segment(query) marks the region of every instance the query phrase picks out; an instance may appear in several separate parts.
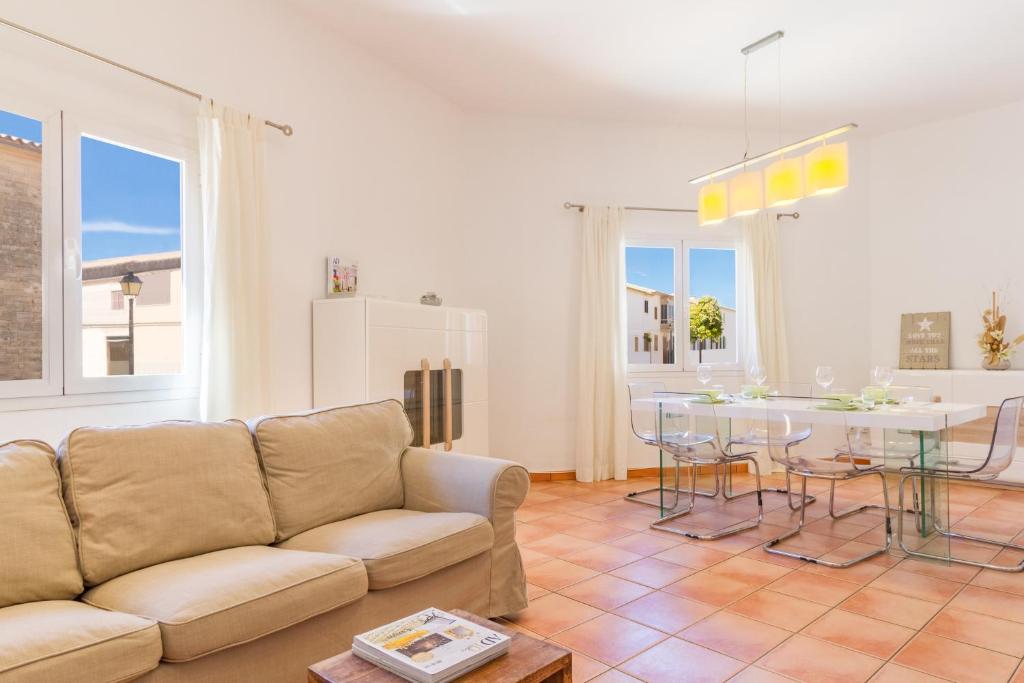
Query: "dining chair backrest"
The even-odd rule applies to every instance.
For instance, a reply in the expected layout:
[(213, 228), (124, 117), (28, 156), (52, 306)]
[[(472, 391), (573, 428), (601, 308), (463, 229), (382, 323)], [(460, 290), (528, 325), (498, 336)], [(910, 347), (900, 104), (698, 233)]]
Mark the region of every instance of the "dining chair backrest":
[(630, 403), (630, 415), (632, 431), (639, 438), (647, 444), (656, 445), (658, 440), (657, 431), (657, 406), (652, 400), (656, 394), (665, 391), (665, 384), (661, 382), (629, 382), (628, 388)]
[(1024, 428), (1021, 423), (1024, 395), (1005, 399), (1000, 406), (995, 422), (992, 440), (989, 452), (984, 462), (977, 472), (983, 474), (991, 474), (1000, 472), (1006, 469), (1012, 462), (1019, 443), (1024, 435)]
[[(814, 410), (822, 405), (822, 399), (786, 399), (786, 408), (778, 408), (779, 404), (766, 400), (764, 423), (764, 431), (767, 436), (766, 445), (771, 460), (792, 469), (796, 463), (800, 469), (811, 472), (816, 471), (815, 464), (820, 462), (822, 471), (829, 468), (831, 461), (817, 456), (804, 457), (794, 456), (787, 446), (795, 441), (799, 441), (799, 433), (807, 424), (800, 421), (797, 410)], [(841, 428), (848, 448), (850, 431), (845, 413), (836, 411), (837, 426)]]
[(720, 423), (714, 404), (705, 396), (692, 394), (665, 392), (658, 394), (670, 399), (663, 403), (657, 426), (660, 445), (669, 450), (681, 448), (685, 449), (711, 443), (717, 450), (722, 451)]

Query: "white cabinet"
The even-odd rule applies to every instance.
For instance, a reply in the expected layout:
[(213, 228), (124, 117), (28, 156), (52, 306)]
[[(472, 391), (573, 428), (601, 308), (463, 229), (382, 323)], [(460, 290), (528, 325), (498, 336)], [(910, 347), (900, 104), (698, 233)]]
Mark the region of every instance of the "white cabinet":
[[(485, 311), (444, 307), (436, 307), (359, 297), (313, 301), (313, 401), (315, 408), (354, 404), (394, 398), (403, 403), (416, 431), (415, 445), (422, 443), (423, 378), (421, 367), (425, 360), (431, 370), (428, 405), (430, 414), (430, 439), (433, 447), (483, 455), (488, 453), (487, 317)], [(452, 444), (445, 443), (445, 425), (450, 416), (452, 427)], [(445, 360), (450, 364), (451, 374), (446, 377)], [(450, 394), (445, 391), (449, 383), (453, 386)]]

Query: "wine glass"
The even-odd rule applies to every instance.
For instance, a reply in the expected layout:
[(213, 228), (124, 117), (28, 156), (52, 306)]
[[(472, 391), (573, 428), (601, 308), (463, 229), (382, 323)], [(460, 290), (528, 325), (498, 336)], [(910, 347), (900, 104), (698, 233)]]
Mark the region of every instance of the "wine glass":
[(767, 373), (764, 367), (755, 361), (749, 368), (749, 374), (751, 378), (757, 385), (759, 387), (763, 385), (767, 378)]
[(873, 382), (883, 388), (883, 403), (888, 397), (888, 389), (894, 380), (894, 373), (892, 368), (888, 366), (875, 366), (872, 372), (872, 376)]
[(697, 374), (697, 380), (701, 383), (705, 388), (712, 378), (712, 366), (707, 363), (702, 363), (698, 365)]
[(817, 384), (821, 387), (823, 393), (827, 392), (834, 382), (833, 370), (831, 366), (817, 366), (815, 376)]

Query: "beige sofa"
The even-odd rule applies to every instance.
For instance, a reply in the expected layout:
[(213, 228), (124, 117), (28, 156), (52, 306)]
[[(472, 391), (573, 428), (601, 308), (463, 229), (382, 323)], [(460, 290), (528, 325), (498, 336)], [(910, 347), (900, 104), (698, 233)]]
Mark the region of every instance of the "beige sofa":
[(461, 608), (492, 617), (526, 606), (524, 573), (514, 537), (514, 513), (529, 489), (526, 469), (509, 461), (409, 448), (413, 434), (400, 403), (390, 401), (305, 414), (220, 423), (168, 422), (129, 428), (81, 428), (68, 435), (56, 456), (46, 443), (22, 441), (0, 446), (0, 652), (0, 683), (47, 681), (304, 681), (307, 665), (349, 648), (352, 635), (424, 607)]

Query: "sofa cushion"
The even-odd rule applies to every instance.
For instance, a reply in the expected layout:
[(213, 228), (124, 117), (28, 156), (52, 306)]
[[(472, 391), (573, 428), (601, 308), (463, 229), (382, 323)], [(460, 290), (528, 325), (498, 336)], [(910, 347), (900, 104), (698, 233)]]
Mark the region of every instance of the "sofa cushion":
[(59, 449), (58, 460), (64, 482), (64, 495), (78, 537), (80, 561), (86, 585), (95, 585), (125, 573), (162, 562), (227, 548), (270, 543), (274, 538), (274, 524), (258, 462), (248, 429), (243, 422), (207, 423), (181, 421), (120, 428), (82, 428), (71, 432)]
[(365, 566), (371, 590), (387, 589), (422, 577), (480, 554), (491, 550), (494, 537), (491, 525), (484, 517), (471, 513), (435, 513), (398, 509), (391, 509), (369, 513), (309, 530), (293, 537), (277, 546), (286, 549), (326, 552), (360, 558)]
[(283, 540), (308, 529), (368, 512), (403, 506), (403, 490), (400, 471), (401, 455), (413, 438), (412, 428), (400, 403), (390, 400), (379, 403), (332, 409), (297, 415), (260, 418), (249, 423), (266, 475), (277, 526), (277, 540)]
[(82, 592), (83, 584), (77, 561), (75, 543), (71, 525), (61, 497), (61, 485), (53, 451), (47, 444), (35, 441), (17, 441), (0, 445), (0, 607), (39, 600), (56, 600), (72, 598)]
[(86, 592), (82, 599), (93, 606), (144, 616), (159, 622), (165, 661), (186, 661), (269, 634), (359, 599), (368, 591), (366, 573), (359, 560), (332, 554), (291, 551), (263, 546), (250, 546), (223, 550), (148, 567), (116, 578)]
[(75, 601), (56, 600), (21, 604), (0, 609), (0, 681), (17, 681), (21, 683), (50, 683), (54, 681), (117, 681), (128, 680), (157, 667), (161, 656), (161, 641), (158, 627), (153, 621), (126, 614), (106, 611)]

